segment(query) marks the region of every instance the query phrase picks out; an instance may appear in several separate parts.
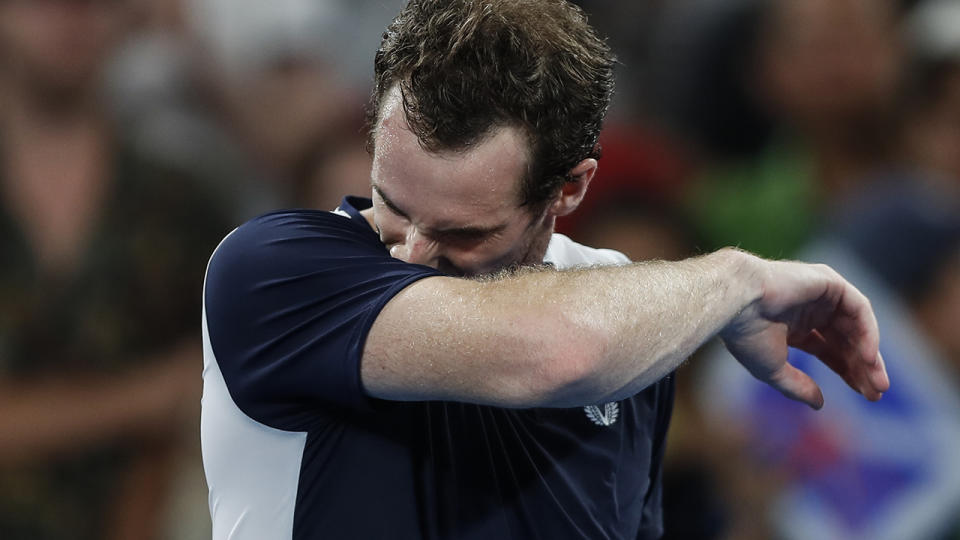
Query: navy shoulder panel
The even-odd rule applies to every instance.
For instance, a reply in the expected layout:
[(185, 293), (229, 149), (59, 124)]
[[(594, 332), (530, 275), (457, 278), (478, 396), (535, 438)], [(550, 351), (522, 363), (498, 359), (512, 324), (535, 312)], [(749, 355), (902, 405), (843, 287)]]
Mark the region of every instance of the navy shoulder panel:
[(367, 223), (328, 212), (299, 210), (267, 214), (242, 225), (225, 239), (212, 256), (206, 276), (205, 307), (212, 349), (234, 401), (252, 419), (278, 429), (304, 431), (336, 407), (355, 408), (368, 406), (360, 379), (360, 362), (367, 333), (382, 308), (395, 294), (416, 280), (439, 274), (431, 268), (408, 264), (391, 257)]

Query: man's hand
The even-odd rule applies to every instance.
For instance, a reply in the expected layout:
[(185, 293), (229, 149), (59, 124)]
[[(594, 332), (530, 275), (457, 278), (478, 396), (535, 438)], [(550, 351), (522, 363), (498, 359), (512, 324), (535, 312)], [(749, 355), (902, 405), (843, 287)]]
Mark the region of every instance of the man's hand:
[(757, 378), (776, 388), (788, 397), (806, 403), (817, 410), (823, 406), (823, 396), (819, 387), (809, 376), (787, 363), (788, 345), (814, 355), (842, 377), (849, 386), (872, 401), (877, 401), (890, 385), (879, 350), (879, 336), (877, 322), (869, 302), (864, 295), (828, 266), (781, 261), (765, 261), (751, 256), (746, 267), (756, 272), (762, 289), (759, 299), (743, 309), (719, 335), (732, 355)]

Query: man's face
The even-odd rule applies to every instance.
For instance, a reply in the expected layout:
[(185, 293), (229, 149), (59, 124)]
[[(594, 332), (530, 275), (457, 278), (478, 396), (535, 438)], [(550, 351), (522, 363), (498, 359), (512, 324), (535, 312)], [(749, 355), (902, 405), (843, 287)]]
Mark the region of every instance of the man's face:
[(0, 0), (0, 46), (14, 61), (10, 63), (18, 69), (19, 74), (40, 91), (71, 92), (84, 88), (94, 80), (120, 34), (127, 3), (119, 0)]
[(407, 125), (396, 87), (385, 100), (376, 134), (372, 175), (373, 220), (382, 242), (389, 248), (391, 255), (407, 262), (427, 265), (453, 275), (474, 275), (492, 272), (511, 265), (541, 263), (553, 228), (553, 219), (544, 212), (535, 216), (520, 204), (519, 186), (528, 166), (528, 143), (520, 130), (511, 127), (499, 128), (480, 143), (465, 151), (434, 154), (423, 149)]

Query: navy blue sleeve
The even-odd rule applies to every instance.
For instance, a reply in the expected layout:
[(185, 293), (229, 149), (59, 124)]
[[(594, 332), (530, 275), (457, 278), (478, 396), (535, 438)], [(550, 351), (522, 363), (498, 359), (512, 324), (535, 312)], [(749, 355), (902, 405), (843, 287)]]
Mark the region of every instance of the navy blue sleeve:
[(279, 429), (303, 431), (338, 408), (365, 408), (370, 406), (360, 381), (360, 363), (366, 337), (379, 312), (394, 295), (416, 280), (439, 274), (429, 267), (407, 264), (390, 256), (368, 224), (329, 212), (296, 210), (265, 215), (242, 225), (223, 241), (210, 260), (205, 283), (205, 312), (212, 351), (236, 406), (254, 420)]

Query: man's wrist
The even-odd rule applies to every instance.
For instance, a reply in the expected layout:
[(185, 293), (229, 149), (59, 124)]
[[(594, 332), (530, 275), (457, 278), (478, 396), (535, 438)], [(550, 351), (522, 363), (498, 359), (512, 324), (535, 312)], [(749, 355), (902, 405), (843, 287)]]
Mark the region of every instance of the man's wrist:
[(720, 333), (722, 338), (724, 333), (728, 332), (744, 312), (755, 308), (764, 295), (766, 270), (765, 261), (743, 250), (728, 247), (719, 250), (709, 256), (717, 258), (717, 266), (720, 270), (719, 280), (727, 290), (728, 300), (733, 308), (729, 320)]

